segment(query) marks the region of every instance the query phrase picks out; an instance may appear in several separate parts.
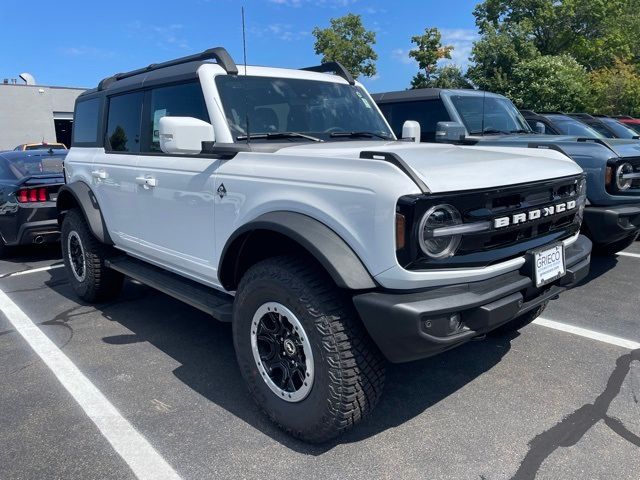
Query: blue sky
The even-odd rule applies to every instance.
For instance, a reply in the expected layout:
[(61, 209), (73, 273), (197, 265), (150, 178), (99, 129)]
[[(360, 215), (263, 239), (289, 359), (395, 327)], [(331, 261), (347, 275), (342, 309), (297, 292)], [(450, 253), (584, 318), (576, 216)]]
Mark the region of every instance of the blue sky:
[(239, 64), (242, 58), (241, 21), (240, 7), (244, 4), (246, 17), (248, 64), (288, 67), (304, 67), (319, 63), (319, 57), (314, 54), (312, 30), (316, 26), (327, 27), (330, 18), (352, 13), (361, 14), (366, 27), (377, 32), (378, 75), (363, 82), (373, 92), (406, 88), (418, 67), (406, 55), (411, 46), (410, 37), (434, 25), (442, 30), (444, 43), (454, 46), (453, 62), (465, 67), (476, 32), (472, 12), (477, 0), (458, 0), (447, 2), (440, 0), (405, 1), (359, 0), (158, 0), (154, 1), (116, 0), (101, 2), (70, 0), (1, 0), (0, 15), (2, 38), (0, 45), (0, 78), (15, 78), (24, 71), (33, 74), (39, 84), (50, 85), (93, 87), (103, 77), (149, 64), (197, 52), (213, 46), (225, 46)]

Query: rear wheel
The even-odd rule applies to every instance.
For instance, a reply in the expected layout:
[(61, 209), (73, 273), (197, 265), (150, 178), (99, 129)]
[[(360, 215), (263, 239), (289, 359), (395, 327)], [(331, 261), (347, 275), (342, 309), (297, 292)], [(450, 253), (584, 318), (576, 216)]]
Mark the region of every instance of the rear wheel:
[(492, 331), (491, 334), (499, 336), (511, 333), (511, 332), (518, 331), (528, 325), (541, 315), (548, 304), (548, 300), (538, 307), (522, 315), (517, 317), (505, 324)]
[(600, 256), (609, 256), (614, 255), (619, 252), (625, 249), (634, 243), (636, 239), (636, 236), (630, 236), (618, 241), (608, 244), (603, 245), (601, 244), (593, 244), (593, 253)]
[(238, 287), (234, 304), (233, 336), (236, 353), (242, 374), (254, 399), (272, 420), (290, 434), (309, 442), (324, 442), (349, 429), (369, 413), (376, 405), (382, 392), (384, 380), (384, 360), (362, 326), (350, 302), (320, 267), (302, 257), (282, 256), (260, 262), (249, 269)]
[(62, 223), (61, 241), (63, 258), (69, 277), (70, 282), (77, 295), (82, 299), (88, 302), (97, 302), (111, 299), (118, 294), (122, 286), (123, 276), (119, 273), (106, 267), (105, 261), (111, 249), (97, 240), (90, 231), (81, 212), (76, 209), (67, 212)]

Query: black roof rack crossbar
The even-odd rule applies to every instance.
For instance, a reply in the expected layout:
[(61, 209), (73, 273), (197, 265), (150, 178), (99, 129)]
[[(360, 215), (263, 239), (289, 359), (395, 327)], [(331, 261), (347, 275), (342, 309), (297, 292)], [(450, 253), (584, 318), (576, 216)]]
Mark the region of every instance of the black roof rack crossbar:
[(115, 81), (121, 80), (127, 78), (137, 75), (164, 68), (197, 61), (202, 61), (211, 59), (216, 60), (217, 64), (221, 66), (229, 75), (238, 75), (238, 70), (237, 66), (226, 49), (222, 47), (215, 47), (199, 53), (156, 64), (152, 64), (146, 67), (123, 73), (119, 73), (110, 77), (103, 79), (98, 86), (98, 90), (102, 90)]
[(322, 73), (334, 73), (343, 78), (351, 85), (355, 85), (355, 81), (352, 76), (344, 66), (338, 62), (327, 62), (319, 65), (310, 67), (302, 68), (301, 70), (317, 72)]

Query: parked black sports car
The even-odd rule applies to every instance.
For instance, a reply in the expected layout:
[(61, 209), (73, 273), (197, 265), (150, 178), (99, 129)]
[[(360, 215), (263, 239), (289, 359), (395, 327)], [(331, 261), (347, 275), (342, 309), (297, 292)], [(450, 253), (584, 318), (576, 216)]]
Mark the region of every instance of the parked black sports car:
[(33, 150), (31, 151), (18, 151), (0, 152), (0, 255), (6, 255), (8, 247), (27, 244), (39, 244), (59, 241), (59, 228), (57, 222), (56, 197), (59, 189), (64, 183), (63, 163), (67, 150)]

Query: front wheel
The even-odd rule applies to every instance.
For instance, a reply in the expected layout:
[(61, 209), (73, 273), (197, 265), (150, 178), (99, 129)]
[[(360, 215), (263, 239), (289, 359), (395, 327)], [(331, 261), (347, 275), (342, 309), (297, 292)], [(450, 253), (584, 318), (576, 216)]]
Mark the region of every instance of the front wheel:
[(303, 257), (283, 256), (265, 260), (251, 267), (243, 277), (236, 294), (234, 305), (233, 334), (236, 353), (242, 374), (255, 401), (276, 424), (295, 437), (314, 443), (326, 441), (351, 428), (375, 407), (382, 392), (384, 380), (384, 359), (361, 325), (352, 305), (321, 268)]
[(119, 293), (124, 278), (120, 273), (110, 269), (106, 266), (105, 261), (108, 255), (109, 247), (98, 241), (90, 231), (82, 214), (79, 210), (74, 209), (67, 212), (62, 222), (61, 237), (63, 260), (69, 275), (70, 282), (76, 294), (82, 299), (88, 302), (97, 302), (111, 299)]

